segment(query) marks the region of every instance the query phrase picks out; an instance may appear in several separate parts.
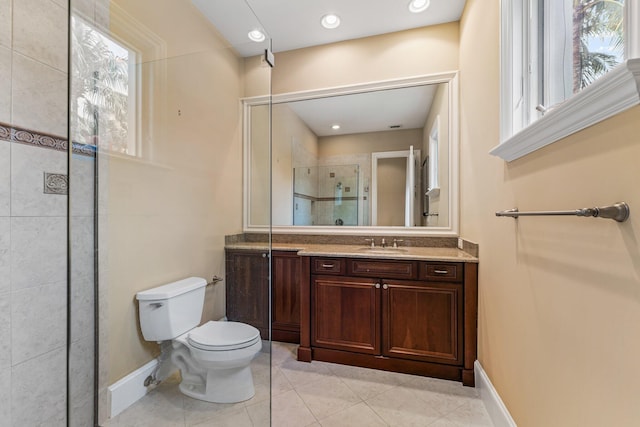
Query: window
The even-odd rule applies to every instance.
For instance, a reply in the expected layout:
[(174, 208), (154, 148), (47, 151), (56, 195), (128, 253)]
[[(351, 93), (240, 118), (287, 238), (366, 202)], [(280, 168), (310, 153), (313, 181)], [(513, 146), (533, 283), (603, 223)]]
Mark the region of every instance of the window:
[(136, 69), (136, 52), (108, 36), (78, 17), (72, 17), (72, 73), (72, 137), (75, 142), (96, 146), (109, 152), (133, 156), (140, 156), (139, 141), (137, 134), (139, 108), (137, 104), (140, 98), (137, 93), (138, 79)]
[(440, 186), (439, 179), (439, 127), (440, 117), (438, 114), (433, 124), (429, 136), (428, 173), (428, 178), (427, 195), (435, 197), (439, 195)]
[[(640, 81), (640, 62), (635, 59), (638, 55), (638, 8), (640, 0), (503, 0), (501, 6), (502, 21), (501, 48), (501, 139), (503, 143), (491, 152), (508, 160), (512, 160), (613, 115), (640, 102), (636, 81)], [(613, 89), (630, 79), (635, 84), (627, 84), (623, 94)]]

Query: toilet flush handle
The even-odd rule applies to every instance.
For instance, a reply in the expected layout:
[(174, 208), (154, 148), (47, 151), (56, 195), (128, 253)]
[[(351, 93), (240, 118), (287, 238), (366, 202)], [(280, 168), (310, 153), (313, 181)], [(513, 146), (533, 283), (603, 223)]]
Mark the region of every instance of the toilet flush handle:
[(153, 309), (157, 309), (163, 306), (165, 304), (160, 302), (154, 302), (156, 303), (151, 303), (150, 305)]

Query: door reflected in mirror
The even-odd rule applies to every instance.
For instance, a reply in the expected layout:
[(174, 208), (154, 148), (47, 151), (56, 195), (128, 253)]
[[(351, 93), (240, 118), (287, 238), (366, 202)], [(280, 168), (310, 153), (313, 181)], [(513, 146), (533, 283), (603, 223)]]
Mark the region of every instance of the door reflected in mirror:
[[(455, 232), (457, 217), (451, 214), (457, 207), (456, 159), (452, 158), (457, 119), (453, 86), (457, 84), (455, 73), (445, 76), (437, 76), (363, 87), (274, 96), (270, 106), (268, 98), (244, 99), (245, 131), (245, 192), (245, 232), (268, 225), (269, 214), (261, 200), (268, 196), (270, 178), (272, 185), (272, 223), (275, 228), (298, 230), (309, 227), (321, 227), (325, 230), (356, 227), (431, 228), (445, 232)], [(271, 163), (264, 162), (269, 155), (268, 132), (263, 131), (271, 126)]]

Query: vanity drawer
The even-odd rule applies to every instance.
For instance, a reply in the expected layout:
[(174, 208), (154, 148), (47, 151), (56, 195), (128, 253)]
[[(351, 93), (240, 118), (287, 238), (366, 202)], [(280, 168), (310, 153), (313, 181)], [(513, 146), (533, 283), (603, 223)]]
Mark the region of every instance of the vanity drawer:
[(423, 262), (420, 266), (420, 274), (419, 278), (425, 280), (453, 282), (463, 282), (463, 263), (441, 263)]
[(312, 274), (346, 274), (345, 260), (341, 258), (313, 258), (312, 262), (311, 269)]
[(413, 279), (417, 278), (417, 263), (412, 261), (379, 260), (377, 259), (349, 259), (349, 274), (355, 276), (360, 276), (380, 278)]

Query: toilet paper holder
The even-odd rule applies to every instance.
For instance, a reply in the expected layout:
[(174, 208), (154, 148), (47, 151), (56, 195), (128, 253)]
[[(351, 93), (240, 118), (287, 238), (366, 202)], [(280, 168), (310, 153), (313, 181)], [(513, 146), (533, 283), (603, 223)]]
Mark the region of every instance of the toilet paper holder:
[(217, 283), (224, 280), (224, 279), (216, 275), (214, 275), (209, 283), (207, 283), (207, 286), (216, 284)]

